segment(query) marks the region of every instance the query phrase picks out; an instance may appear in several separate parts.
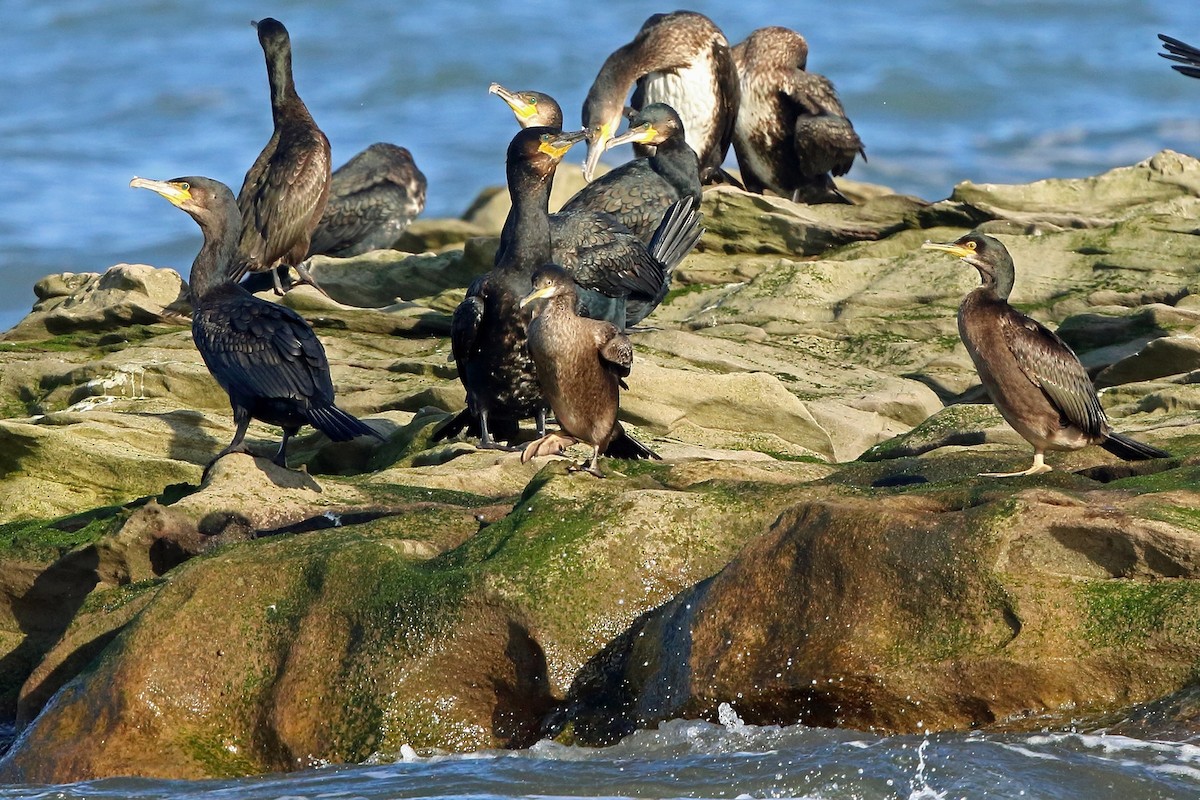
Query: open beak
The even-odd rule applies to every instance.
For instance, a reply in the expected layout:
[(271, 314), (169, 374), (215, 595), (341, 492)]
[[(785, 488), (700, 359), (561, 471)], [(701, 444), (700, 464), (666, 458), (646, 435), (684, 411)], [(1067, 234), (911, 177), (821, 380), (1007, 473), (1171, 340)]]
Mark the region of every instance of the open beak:
[(971, 249), (954, 242), (942, 243), (927, 241), (922, 244), (922, 249), (928, 249), (946, 252), (960, 258), (966, 258), (975, 254), (975, 251)]
[(587, 131), (588, 152), (583, 165), (583, 173), (585, 180), (590, 183), (594, 178), (596, 167), (602, 154), (607, 148), (608, 143), (612, 138), (614, 127), (608, 123), (603, 123), (596, 127)]
[(128, 185), (132, 188), (144, 188), (156, 192), (176, 206), (178, 206), (191, 199), (190, 191), (172, 182), (151, 180), (135, 176)]
[(523, 308), (528, 304), (536, 300), (549, 298), (554, 296), (557, 292), (557, 287), (551, 283), (540, 288), (535, 289), (520, 300), (519, 307)]

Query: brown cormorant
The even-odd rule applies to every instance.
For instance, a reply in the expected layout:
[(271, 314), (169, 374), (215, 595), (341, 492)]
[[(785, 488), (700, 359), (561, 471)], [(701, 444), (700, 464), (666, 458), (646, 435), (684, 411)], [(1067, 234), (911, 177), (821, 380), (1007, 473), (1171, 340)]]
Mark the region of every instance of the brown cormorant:
[(411, 221), (424, 209), (427, 181), (406, 148), (380, 142), (369, 146), (333, 173), (328, 202), (312, 237), (308, 255), (323, 254), (338, 257), (346, 257), (393, 246)]
[(509, 144), (506, 162), (507, 183), (512, 204), (501, 234), (493, 269), (473, 282), (453, 316), (451, 336), (452, 353), (467, 396), (468, 408), (437, 430), (435, 440), (451, 436), (478, 423), (482, 448), (498, 448), (491, 431), (495, 424), (497, 436), (512, 441), (520, 419), (537, 418), (539, 433), (544, 433), (546, 404), (538, 384), (526, 341), (527, 314), (519, 308), (520, 298), (527, 292), (533, 271), (551, 261), (548, 203), (554, 170), (571, 146), (584, 138), (583, 132), (565, 133), (541, 126), (521, 130)]
[(643, 241), (649, 242), (670, 204), (689, 196), (697, 209), (702, 198), (698, 156), (686, 142), (683, 124), (675, 110), (663, 103), (652, 103), (632, 113), (627, 132), (608, 141), (608, 149), (628, 142), (653, 146), (653, 155), (627, 161), (586, 185), (563, 206), (559, 213), (570, 213), (578, 208), (610, 213)]
[(589, 134), (584, 173), (589, 182), (605, 145), (616, 135), (632, 83), (637, 85), (631, 103), (636, 110), (656, 102), (665, 103), (677, 111), (684, 124), (687, 142), (699, 157), (701, 182), (705, 184), (729, 180), (721, 169), (731, 141), (740, 93), (737, 73), (726, 37), (709, 18), (691, 11), (678, 11), (649, 17), (633, 39), (608, 56), (588, 92), (582, 111), (582, 121)]
[(615, 440), (626, 440), (620, 448), (637, 453), (625, 457), (660, 458), (642, 444), (628, 435), (617, 420), (620, 387), (627, 388), (623, 379), (629, 375), (633, 359), (633, 347), (629, 338), (610, 323), (579, 316), (576, 312), (577, 299), (574, 281), (566, 271), (555, 265), (546, 265), (533, 274), (533, 290), (521, 300), (521, 307), (543, 298), (545, 302), (528, 327), (528, 347), (536, 365), (538, 380), (562, 432), (547, 434), (529, 444), (522, 453), (521, 460), (525, 462), (536, 456), (556, 454), (578, 441), (593, 446), (592, 457), (583, 470), (604, 478), (597, 465), (598, 458)]
[(494, 82), (489, 85), (489, 92), (498, 95), (510, 108), (522, 128), (535, 127), (549, 127), (561, 131), (563, 123), (563, 116), (560, 105), (550, 96), (541, 92), (526, 90), (513, 91), (507, 89), (498, 83)]
[[(297, 93), (293, 79), (290, 40), (286, 29), (277, 19), (265, 18), (255, 24), (266, 62), (274, 127), (273, 134), (246, 175), (237, 199), (242, 219), (238, 257), (233, 267), (233, 278), (238, 281), (246, 272), (274, 270), (277, 266), (294, 267), (305, 282), (315, 285), (303, 262), (308, 254), (312, 234), (326, 206), (331, 184), (330, 144)], [(276, 293), (282, 294), (283, 289), (275, 272)]]
[(1163, 42), (1163, 47), (1167, 52), (1158, 54), (1171, 61), (1180, 62), (1184, 66), (1172, 65), (1174, 69), (1187, 76), (1200, 79), (1200, 49), (1164, 34), (1158, 34), (1158, 38)]
[(231, 442), (205, 467), (205, 472), (225, 454), (248, 452), (244, 439), (251, 418), (283, 427), (283, 437), (273, 462), (286, 467), (286, 443), (305, 423), (313, 426), (335, 441), (345, 441), (361, 435), (381, 436), (361, 421), (336, 406), (326, 353), (309, 324), (292, 309), (255, 297), (229, 278), (229, 268), (237, 249), (241, 219), (234, 195), (225, 184), (203, 177), (183, 177), (164, 182), (134, 177), (129, 186), (153, 190), (193, 217), (204, 235), (204, 243), (193, 263), (189, 276), (193, 314), (192, 330), (194, 342), (213, 378), (228, 393), (237, 430)]
[(995, 238), (972, 232), (951, 243), (926, 242), (923, 247), (951, 253), (978, 270), (983, 284), (965, 297), (958, 312), (958, 330), (990, 398), (1006, 421), (1035, 448), (1034, 462), (1027, 471), (1012, 473), (982, 473), (989, 477), (1008, 477), (1038, 474), (1052, 470), (1043, 460), (1046, 449), (1073, 450), (1095, 443), (1126, 461), (1168, 457), (1169, 453), (1112, 431), (1092, 383), (1074, 352), (1054, 333), (1009, 305), (1007, 301), (1015, 280), (1014, 264), (1005, 246)]
[(831, 176), (845, 175), (859, 153), (866, 158), (862, 142), (850, 123), (831, 83), (823, 76), (806, 71), (808, 47), (802, 35), (783, 27), (758, 28), (732, 50), (740, 78), (741, 102), (733, 134), (733, 146), (746, 190), (761, 193), (766, 190), (802, 203), (850, 202), (835, 186)]

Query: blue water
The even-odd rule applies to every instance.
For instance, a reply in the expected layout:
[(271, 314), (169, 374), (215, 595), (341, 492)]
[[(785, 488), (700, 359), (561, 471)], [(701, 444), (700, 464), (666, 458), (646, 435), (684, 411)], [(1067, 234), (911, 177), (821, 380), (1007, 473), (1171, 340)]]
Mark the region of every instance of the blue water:
[[(195, 224), (149, 193), (127, 189), (129, 178), (206, 174), (237, 186), (271, 131), (263, 58), (248, 20), (270, 14), (283, 19), (292, 33), (298, 89), (329, 138), (338, 164), (375, 140), (407, 145), (429, 180), (427, 216), (457, 216), (481, 188), (503, 181), (503, 152), (515, 126), (508, 110), (486, 91), (490, 81), (552, 92), (575, 123), (583, 95), (605, 54), (630, 38), (647, 14), (675, 7), (620, 0), (573, 4), (528, 0), (522, 4), (303, 0), (266, 5), (220, 0), (2, 0), (0, 38), (6, 73), (0, 81), (0, 330), (30, 309), (34, 280), (55, 271), (98, 271), (124, 260), (186, 269), (200, 242)], [(833, 78), (870, 155), (850, 175), (934, 200), (946, 197), (957, 181), (1018, 182), (1044, 177), (1088, 175), (1143, 159), (1163, 148), (1200, 153), (1200, 81), (1182, 77), (1157, 55), (1160, 30), (1200, 44), (1200, 5), (1193, 0), (932, 0), (845, 2), (705, 1), (688, 5), (712, 16), (735, 42), (762, 24), (782, 24), (801, 30), (811, 42), (810, 67)], [(542, 745), (521, 753), (428, 759), (384, 755), (379, 764), (233, 782), (104, 781), (65, 787), (0, 790), (0, 796), (35, 798), (527, 797), (1098, 798), (1194, 798), (1200, 795), (1200, 748), (1083, 735), (878, 737), (847, 731), (748, 729), (679, 722), (602, 751)]]
[[(282, 19), (292, 32), (298, 89), (329, 138), (338, 164), (375, 140), (407, 145), (429, 180), (427, 216), (458, 216), (482, 187), (503, 182), (503, 153), (514, 124), (504, 105), (485, 91), (491, 80), (557, 95), (572, 123), (601, 60), (651, 13), (674, 7), (626, 0), (584, 3), (388, 0), (303, 0), (265, 4), (217, 0), (4, 0), (0, 45), (6, 68), (0, 92), (0, 331), (28, 311), (36, 278), (54, 271), (98, 271), (123, 260), (186, 268), (199, 245), (194, 225), (149, 193), (128, 190), (128, 178), (206, 174), (237, 186), (271, 131), (263, 58), (249, 20), (269, 13)], [(810, 67), (833, 78), (868, 151), (870, 163), (856, 165), (850, 177), (889, 185), (929, 199), (943, 199), (958, 181), (1016, 182), (1051, 176), (1079, 176), (1138, 161), (1165, 147), (1200, 152), (1200, 81), (1178, 76), (1158, 54), (1157, 31), (1200, 42), (1200, 4), (1192, 0), (929, 0), (829, 3), (772, 0), (700, 1), (689, 5), (712, 16), (734, 42), (765, 23), (802, 30), (811, 44)]]

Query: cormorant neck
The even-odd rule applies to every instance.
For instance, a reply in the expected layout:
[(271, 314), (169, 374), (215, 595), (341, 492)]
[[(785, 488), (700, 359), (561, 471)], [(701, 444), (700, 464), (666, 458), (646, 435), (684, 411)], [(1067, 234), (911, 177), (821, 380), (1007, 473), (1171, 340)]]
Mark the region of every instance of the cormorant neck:
[(1001, 300), (1007, 301), (1014, 286), (1015, 280), (1015, 271), (1011, 262), (1006, 263), (992, 265), (991, 273), (980, 272), (983, 288)]
[(494, 264), (497, 268), (522, 267), (531, 270), (551, 261), (551, 250), (548, 206), (553, 172), (546, 175), (538, 175), (525, 164), (509, 165), (508, 184), (511, 206), (501, 234), (501, 245)]
[(267, 68), (270, 90), (273, 119), (277, 121), (284, 110), (295, 101), (299, 101), (293, 78), (291, 55), (290, 49), (286, 49), (266, 57)]
[(687, 186), (694, 192), (699, 193), (701, 189), (699, 159), (695, 151), (687, 144), (682, 135), (674, 135), (658, 145), (654, 156), (650, 160), (651, 168), (657, 173), (667, 179), (668, 183), (676, 187)]
[(204, 236), (204, 243), (192, 265), (188, 282), (193, 295), (193, 301), (197, 302), (213, 289), (230, 282), (229, 269), (237, 250), (241, 225), (241, 218), (235, 203), (228, 203), (224, 209), (215, 213), (195, 218)]

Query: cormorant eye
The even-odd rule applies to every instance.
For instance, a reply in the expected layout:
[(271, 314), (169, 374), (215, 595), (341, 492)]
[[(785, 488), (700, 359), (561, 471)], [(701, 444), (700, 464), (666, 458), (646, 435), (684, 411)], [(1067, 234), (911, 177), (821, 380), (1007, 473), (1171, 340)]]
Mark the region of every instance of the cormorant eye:
[(185, 191), (188, 191), (190, 188), (190, 184), (187, 182), (181, 182), (180, 184), (180, 188)]
[(976, 250), (977, 248), (977, 243), (974, 241), (967, 241), (966, 246), (971, 250)]
[(536, 105), (538, 101), (536, 97), (531, 95), (532, 96), (527, 96), (526, 101), (531, 105)]

